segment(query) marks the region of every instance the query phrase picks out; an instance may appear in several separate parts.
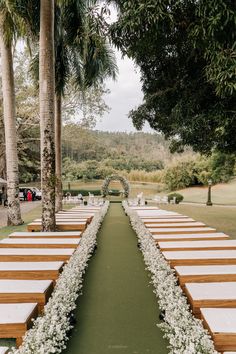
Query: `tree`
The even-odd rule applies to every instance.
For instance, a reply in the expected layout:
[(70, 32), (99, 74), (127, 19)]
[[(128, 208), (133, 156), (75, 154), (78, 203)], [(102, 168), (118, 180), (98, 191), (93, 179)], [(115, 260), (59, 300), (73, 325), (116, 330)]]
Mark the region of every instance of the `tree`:
[(13, 69), (12, 46), (12, 42), (15, 30), (14, 20), (8, 10), (4, 1), (0, 1), (0, 48), (1, 54), (2, 76), (3, 109), (4, 115), (5, 138), (6, 154), (7, 187), (8, 207), (8, 225), (19, 225), (23, 223), (21, 216), (19, 196), (19, 176), (18, 165), (17, 146), (16, 123), (15, 100), (14, 74)]
[(61, 147), (62, 141), (61, 137), (62, 123), (62, 102), (66, 86), (70, 83), (74, 83), (74, 89), (82, 92), (83, 101), (87, 97), (86, 92), (91, 86), (101, 82), (107, 77), (116, 77), (117, 68), (114, 54), (107, 42), (106, 34), (102, 27), (105, 27), (103, 17), (97, 14), (96, 1), (92, 1), (88, 9), (88, 4), (76, 0), (63, 4), (56, 8), (56, 13), (55, 54), (56, 89), (55, 100), (55, 140), (56, 162), (56, 211), (62, 210), (62, 158)]
[(41, 168), (42, 190), (42, 227), (43, 231), (55, 231), (55, 151), (54, 118), (55, 102), (54, 98), (55, 92), (55, 84), (54, 45), (54, 0), (41, 0), (40, 5), (40, 38), (39, 61), (39, 82), (40, 92), (39, 96), (40, 106), (40, 120), (41, 142)]
[(129, 113), (136, 128), (141, 129), (146, 120), (153, 129), (164, 132), (166, 138), (171, 138), (173, 142), (172, 148), (178, 149), (185, 145), (190, 145), (197, 151), (208, 153), (214, 148), (227, 152), (236, 152), (236, 143), (234, 138), (236, 129), (236, 104), (235, 67), (236, 63), (235, 54), (235, 47), (236, 33), (235, 29), (236, 7), (235, 1), (222, 0), (218, 1), (211, 0), (207, 1), (186, 0), (182, 1), (166, 0), (160, 1), (152, 0), (128, 1), (122, 0), (117, 2), (120, 7), (118, 20), (111, 29), (114, 42), (124, 53), (135, 60), (136, 64), (140, 67), (144, 100), (143, 104)]

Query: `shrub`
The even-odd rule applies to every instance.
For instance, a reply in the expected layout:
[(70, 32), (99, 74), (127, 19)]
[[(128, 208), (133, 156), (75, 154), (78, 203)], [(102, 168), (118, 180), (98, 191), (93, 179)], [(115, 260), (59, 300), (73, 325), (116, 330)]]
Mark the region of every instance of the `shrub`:
[(175, 198), (176, 198), (175, 203), (178, 204), (183, 201), (184, 198), (183, 195), (182, 195), (178, 193), (172, 193), (168, 195), (168, 201), (170, 204), (170, 201), (174, 199)]
[(121, 193), (120, 190), (116, 189), (110, 189), (109, 191), (108, 189), (108, 194), (112, 196), (120, 196)]
[(165, 172), (163, 180), (171, 191), (181, 189), (192, 185), (195, 184), (195, 180), (194, 167), (195, 161), (193, 160), (189, 160), (191, 161), (180, 161), (168, 167)]
[(70, 193), (72, 197), (73, 196), (77, 196), (78, 194), (82, 194), (82, 196), (88, 196), (89, 194), (90, 193), (96, 196), (102, 195), (101, 194), (101, 190), (91, 190), (79, 189), (75, 189), (67, 190), (69, 189), (64, 189), (63, 192), (64, 196), (66, 193)]

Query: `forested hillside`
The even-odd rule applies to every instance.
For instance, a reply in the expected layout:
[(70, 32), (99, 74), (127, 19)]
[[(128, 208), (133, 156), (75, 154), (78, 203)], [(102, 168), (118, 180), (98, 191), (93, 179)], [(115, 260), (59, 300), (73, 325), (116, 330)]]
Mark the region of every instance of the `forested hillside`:
[(138, 132), (136, 133), (108, 132), (94, 131), (81, 129), (77, 124), (65, 125), (63, 131), (63, 157), (68, 157), (73, 160), (79, 162), (92, 159), (99, 161), (109, 158), (113, 160), (122, 158), (135, 161), (141, 161), (146, 162), (146, 171), (151, 170), (155, 167), (150, 166), (154, 164), (156, 168), (159, 163), (161, 169), (166, 161), (170, 159), (171, 155), (169, 151), (169, 143), (164, 139), (162, 135), (156, 133), (154, 134)]

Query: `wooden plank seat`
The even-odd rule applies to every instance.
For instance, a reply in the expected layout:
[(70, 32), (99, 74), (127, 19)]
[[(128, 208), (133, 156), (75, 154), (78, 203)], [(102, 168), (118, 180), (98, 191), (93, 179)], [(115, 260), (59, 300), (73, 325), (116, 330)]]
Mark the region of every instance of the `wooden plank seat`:
[(200, 311), (204, 326), (207, 328), (213, 339), (216, 350), (220, 352), (225, 351), (236, 351), (236, 308), (201, 308)]
[(166, 251), (162, 252), (162, 253), (166, 260), (170, 263), (171, 267), (174, 267), (178, 265), (212, 265), (223, 264), (227, 265), (232, 264), (236, 264), (236, 250), (219, 250), (197, 251)]
[(82, 236), (82, 232), (80, 231), (67, 231), (43, 232), (30, 232), (24, 231), (22, 232), (15, 232), (9, 235), (9, 238), (47, 238), (45, 239), (52, 238), (57, 238), (55, 239), (62, 238), (78, 238)]
[(191, 306), (193, 312), (196, 317), (200, 318), (200, 308), (207, 308), (205, 307), (216, 308), (220, 307), (223, 308), (236, 308), (236, 282), (212, 282), (208, 283), (186, 283), (184, 289), (186, 295)]
[(4, 279), (35, 280), (47, 280), (49, 279), (55, 282), (58, 278), (63, 269), (64, 262), (0, 262), (0, 279)]
[(0, 304), (0, 338), (16, 338), (16, 342), (17, 346), (22, 345), (22, 338), (25, 334), (28, 329), (31, 328), (33, 323), (32, 320), (36, 318), (38, 314), (38, 307), (37, 303), (20, 303), (18, 304)]
[(167, 234), (169, 235), (164, 234), (152, 235), (152, 238), (157, 242), (162, 242), (181, 241), (187, 241), (206, 240), (225, 240), (229, 239), (229, 236), (223, 233), (217, 232), (215, 233), (211, 233), (193, 234), (195, 233), (187, 234)]
[[(71, 218), (62, 217), (64, 218), (58, 219), (56, 217), (56, 222), (59, 223), (64, 223), (62, 222), (69, 223), (81, 223), (86, 222), (84, 223), (88, 222), (88, 218), (75, 218), (69, 219)], [(40, 218), (38, 218), (33, 221), (35, 223), (41, 223), (42, 219)]]
[(236, 351), (233, 352), (231, 351), (229, 352), (223, 352), (223, 354), (236, 354)]
[(216, 240), (206, 241), (202, 240), (198, 241), (187, 241), (165, 242), (157, 242), (157, 244), (162, 251), (175, 251), (202, 250), (236, 250), (236, 240), (230, 240), (232, 239), (228, 240)]
[(173, 214), (167, 215), (162, 214), (164, 215), (149, 216), (143, 215), (145, 216), (139, 215), (139, 216), (142, 221), (144, 221), (144, 220), (148, 222), (155, 222), (159, 220), (165, 219), (170, 220), (174, 219), (175, 220), (179, 220), (183, 221), (187, 219), (189, 219), (189, 217), (187, 216), (177, 214), (171, 215)]
[(194, 233), (194, 234), (198, 233), (202, 234), (203, 233), (210, 233), (215, 232), (217, 231), (213, 228), (209, 227), (204, 226), (206, 227), (193, 227), (185, 228), (181, 227), (177, 228), (171, 227), (161, 228), (147, 228), (153, 235), (156, 234), (187, 234)]
[(0, 279), (0, 303), (22, 303), (37, 302), (38, 306), (39, 312), (42, 313), (44, 306), (47, 302), (52, 293), (53, 289), (53, 282), (50, 280), (10, 280)]
[(179, 213), (168, 211), (170, 212), (158, 210), (136, 210), (132, 209), (141, 217), (153, 217), (151, 218), (160, 217), (176, 217), (181, 215)]
[(60, 238), (56, 239), (36, 238), (37, 239), (30, 238), (26, 239), (26, 238), (7, 238), (0, 241), (0, 248), (10, 248), (8, 247), (15, 248), (61, 248), (65, 249), (66, 248), (70, 248), (74, 249), (78, 247), (81, 240), (81, 238)]
[(74, 249), (64, 249), (60, 248), (54, 249), (49, 249), (29, 248), (0, 248), (0, 262), (37, 262), (41, 262), (46, 261), (44, 262), (55, 261), (61, 261), (65, 262), (68, 261), (74, 252)]
[(0, 349), (0, 354), (5, 354), (9, 353), (9, 349), (10, 348), (1, 346)]
[(94, 206), (89, 205), (85, 206), (76, 206), (70, 209), (65, 209), (61, 211), (75, 211), (73, 210), (77, 211), (79, 210), (80, 211), (96, 211), (100, 210), (102, 206)]
[(151, 218), (153, 219), (147, 218), (143, 218), (142, 220), (145, 225), (157, 224), (168, 223), (190, 223), (195, 221), (194, 219), (190, 218), (180, 218), (174, 217), (176, 218), (155, 218), (157, 219)]
[(207, 282), (221, 282), (236, 281), (236, 265), (201, 265), (199, 266), (175, 266), (174, 268), (180, 284), (183, 287), (185, 283), (189, 283), (196, 282), (194, 283)]
[(56, 215), (56, 220), (73, 220), (71, 221), (77, 220), (81, 221), (81, 220), (85, 221), (87, 220), (91, 221), (93, 217), (93, 215), (91, 215), (85, 214), (82, 218), (81, 215), (73, 214), (58, 214), (60, 215)]
[(153, 206), (130, 206), (131, 209), (138, 210), (142, 210), (146, 211), (149, 210), (162, 211), (162, 209), (157, 208), (159, 207)]
[(157, 228), (155, 229), (168, 227), (171, 228), (188, 228), (201, 227), (205, 227), (206, 225), (204, 223), (195, 221), (193, 222), (184, 222), (186, 221), (180, 222), (174, 222), (170, 223), (167, 221), (164, 223), (146, 223), (145, 227), (146, 226), (148, 228)]
[[(58, 221), (56, 224), (56, 229), (59, 231), (83, 231), (85, 230), (87, 226), (87, 222), (72, 222)], [(27, 225), (27, 230), (32, 232), (33, 231), (41, 231), (42, 227), (42, 226), (41, 222), (33, 222)]]

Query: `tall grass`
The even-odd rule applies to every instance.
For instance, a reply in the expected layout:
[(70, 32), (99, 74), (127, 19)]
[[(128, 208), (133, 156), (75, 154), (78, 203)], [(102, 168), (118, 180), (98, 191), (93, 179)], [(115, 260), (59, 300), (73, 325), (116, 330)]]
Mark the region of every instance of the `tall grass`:
[(124, 175), (129, 181), (142, 182), (161, 183), (162, 183), (163, 173), (163, 172), (159, 170), (151, 172), (147, 172), (142, 170), (131, 170), (130, 172), (126, 172), (122, 171), (122, 175)]

